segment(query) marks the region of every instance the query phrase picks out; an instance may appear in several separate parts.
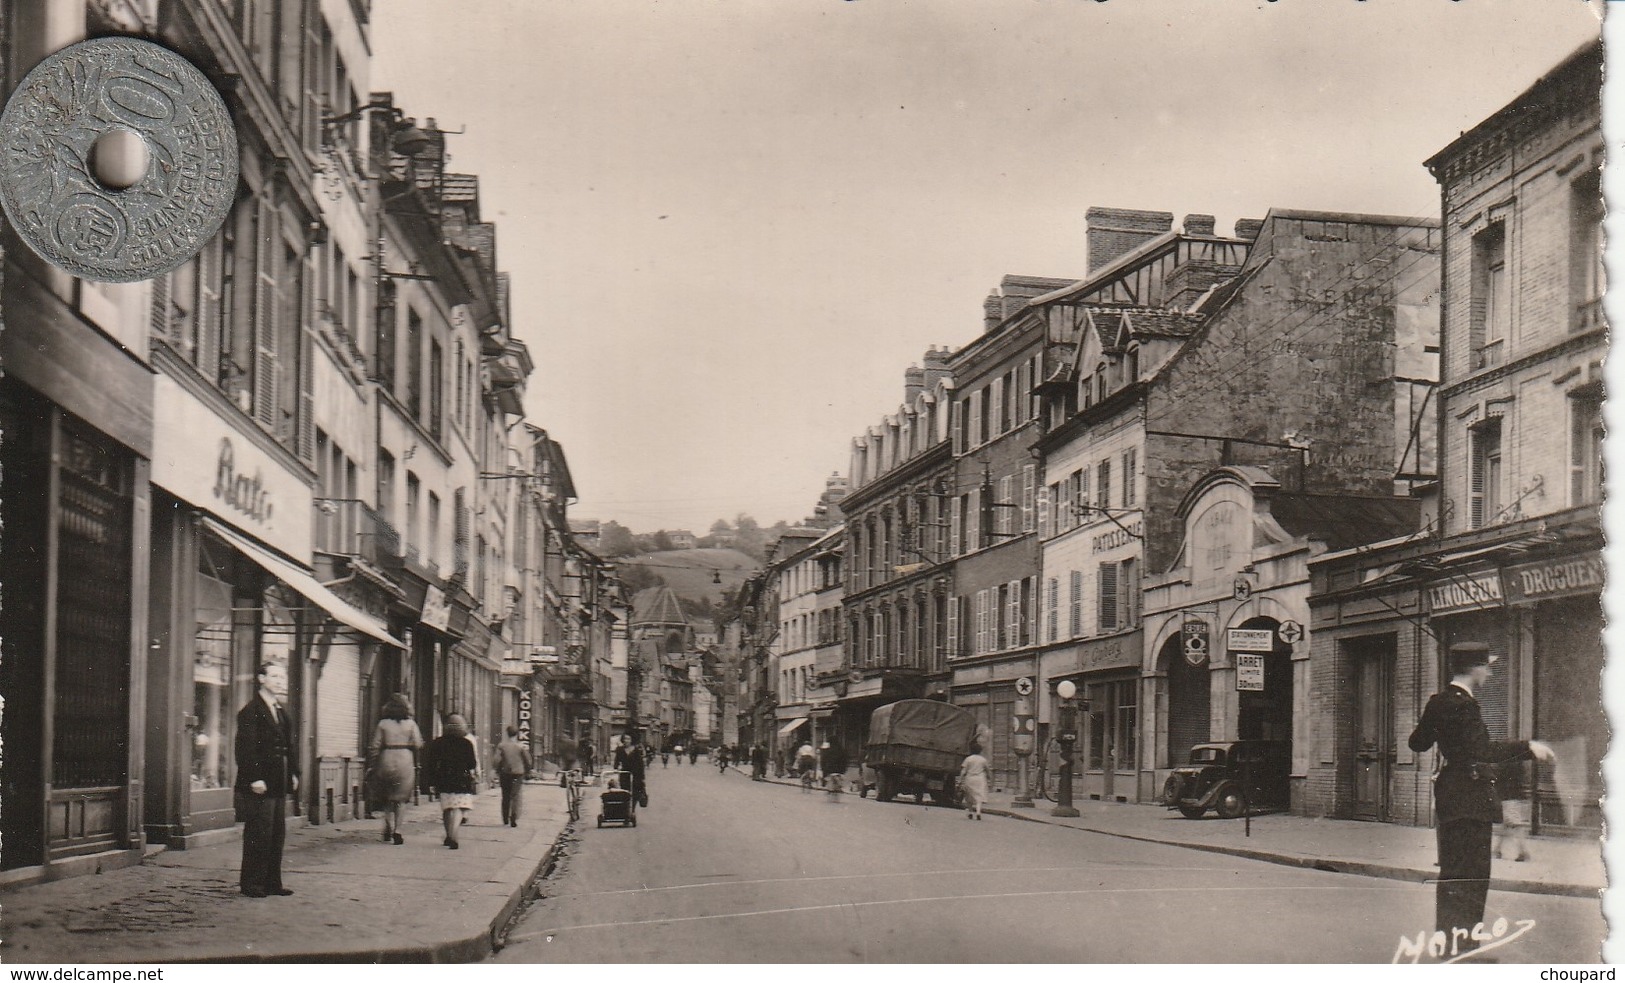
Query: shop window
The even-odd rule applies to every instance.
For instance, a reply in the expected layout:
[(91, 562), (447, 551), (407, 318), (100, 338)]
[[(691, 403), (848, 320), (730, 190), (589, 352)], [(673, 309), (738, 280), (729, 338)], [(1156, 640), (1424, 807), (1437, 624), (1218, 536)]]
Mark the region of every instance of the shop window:
[(1087, 767), (1091, 770), (1104, 770), (1109, 755), (1114, 770), (1132, 769), (1135, 764), (1137, 719), (1136, 680), (1129, 679), (1092, 685), (1089, 690), (1089, 734)]
[(1470, 430), (1471, 459), (1470, 463), (1469, 514), (1470, 528), (1479, 528), (1499, 520), (1501, 508), (1502, 454), (1502, 434), (1501, 421), (1498, 416)]

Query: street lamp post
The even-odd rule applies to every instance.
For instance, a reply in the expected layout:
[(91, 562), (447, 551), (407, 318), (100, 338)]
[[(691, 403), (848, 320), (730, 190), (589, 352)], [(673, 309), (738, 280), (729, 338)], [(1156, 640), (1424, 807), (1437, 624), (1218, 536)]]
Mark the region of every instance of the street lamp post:
[(1061, 747), (1060, 787), (1057, 805), (1051, 811), (1051, 815), (1057, 817), (1078, 817), (1081, 813), (1073, 806), (1072, 763), (1075, 743), (1077, 739), (1077, 708), (1075, 703), (1076, 685), (1069, 680), (1062, 680), (1055, 690), (1061, 699), (1058, 740)]

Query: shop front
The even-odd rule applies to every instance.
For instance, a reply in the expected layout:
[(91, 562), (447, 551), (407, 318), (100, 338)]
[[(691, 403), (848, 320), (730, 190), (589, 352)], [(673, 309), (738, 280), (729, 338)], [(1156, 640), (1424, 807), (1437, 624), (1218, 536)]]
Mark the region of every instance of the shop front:
[(1315, 744), (1308, 785), (1310, 814), (1424, 825), (1433, 822), (1431, 777), (1435, 755), (1410, 753), (1406, 741), (1430, 695), (1449, 682), (1442, 655), (1457, 641), (1484, 642), (1498, 659), (1487, 683), (1476, 696), (1491, 739), (1544, 740), (1558, 752), (1555, 766), (1540, 766), (1535, 793), (1535, 831), (1594, 835), (1600, 829), (1601, 761), (1610, 734), (1599, 696), (1604, 660), (1600, 595), (1604, 576), (1601, 527), (1594, 509), (1586, 508), (1505, 524), (1445, 541), (1401, 542), (1378, 549), (1330, 554), (1313, 564), (1314, 687), (1335, 709)]
[(228, 415), (161, 374), (155, 389), (154, 506), (150, 609), (153, 641), (146, 680), (147, 767), (144, 812), (148, 838), (182, 849), (232, 833), (235, 822), (233, 745), (237, 710), (254, 695), (257, 667), (263, 662), (284, 667), (306, 782), (290, 813), (322, 821), (327, 787), (333, 789), (335, 806), (347, 804), (360, 775), (326, 768), (327, 759), (355, 762), (362, 746), (360, 668), (366, 654), (400, 645), (380, 619), (363, 611), (318, 581), (307, 564), (311, 542), (311, 475), (287, 451), (245, 422), (240, 430), (223, 418)]
[(1054, 689), (1063, 679), (1071, 681), (1077, 689), (1079, 736), (1075, 749), (1073, 788), (1075, 799), (1114, 802), (1137, 802), (1142, 800), (1138, 787), (1142, 633), (1139, 629), (1069, 645), (1071, 658), (1046, 658), (1046, 666), (1065, 664), (1065, 671), (1048, 675), (1044, 680), (1049, 722), (1045, 737), (1053, 734), (1059, 701)]

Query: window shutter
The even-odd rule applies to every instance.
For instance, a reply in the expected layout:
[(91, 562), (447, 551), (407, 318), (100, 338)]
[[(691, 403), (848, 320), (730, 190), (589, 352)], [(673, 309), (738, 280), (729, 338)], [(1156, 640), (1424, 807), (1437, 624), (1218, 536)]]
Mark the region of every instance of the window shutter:
[(1036, 419), (1040, 415), (1041, 403), (1041, 398), (1036, 392), (1040, 383), (1041, 361), (1040, 356), (1034, 355), (1030, 360), (1029, 378), (1030, 388), (1026, 394), (1027, 414), (1027, 420)]
[(198, 350), (195, 354), (196, 364), (210, 383), (218, 384), (221, 325), (220, 308), (221, 252), (220, 239), (218, 235), (201, 250), (199, 257)]
[(980, 487), (971, 489), (967, 496), (966, 513), (966, 533), (965, 552), (973, 552), (980, 548), (982, 540), (980, 497)]
[(949, 520), (949, 553), (951, 557), (957, 557), (961, 552), (961, 536), (962, 500), (958, 495), (950, 499)]
[(1082, 610), (1083, 576), (1081, 571), (1073, 570), (1070, 575), (1069, 632), (1069, 637), (1076, 637), (1082, 635)]
[(313, 332), (316, 316), (316, 250), (308, 250), (305, 259), (305, 273), (300, 296), (297, 300), (303, 318), (299, 337), (298, 385), (299, 389), (296, 454), (309, 464), (313, 459), (315, 452), (315, 430), (313, 384), (315, 339)]
[(989, 420), (990, 421), (988, 439), (1003, 433), (1004, 429), (1004, 421), (1005, 395), (1004, 382), (1003, 377), (993, 380), (990, 393)]
[(1022, 473), (1021, 532), (1028, 533), (1035, 531), (1036, 479), (1036, 465), (1024, 465)]
[(274, 216), (269, 205), (262, 201), (260, 205), (259, 240), (257, 254), (254, 305), (256, 349), (254, 375), (255, 391), (254, 414), (261, 424), (275, 431), (278, 410), (276, 269), (281, 245), (275, 230)]
[(947, 614), (947, 657), (951, 659), (959, 656), (960, 612), (961, 598), (953, 595), (949, 600)]
[(1037, 529), (1040, 539), (1048, 539), (1052, 533), (1051, 494), (1049, 486), (1037, 490)]
[(171, 337), (170, 304), (169, 300), (173, 273), (156, 276), (152, 281), (150, 316), (150, 332), (153, 337), (175, 344), (179, 340)]
[(1484, 524), (1485, 512), (1485, 472), (1487, 466), (1483, 432), (1470, 430), (1469, 435), (1472, 459), (1470, 469), (1470, 528), (1479, 528)]
[(1119, 622), (1122, 627), (1132, 627), (1139, 622), (1141, 593), (1139, 572), (1136, 560), (1132, 558), (1121, 561), (1121, 573), (1119, 579), (1119, 588), (1121, 617)]
[(1111, 470), (1111, 462), (1108, 458), (1100, 461), (1098, 467), (1098, 485), (1096, 493), (1099, 506), (1103, 509), (1110, 506)]
[(1047, 641), (1052, 643), (1058, 641), (1059, 627), (1059, 580), (1055, 577), (1050, 577), (1047, 583), (1047, 599), (1045, 620)]
[(1118, 627), (1118, 568), (1116, 562), (1099, 563), (1098, 572), (1098, 594), (1097, 631), (1102, 632), (1114, 630)]
[(964, 452), (964, 436), (963, 432), (964, 420), (964, 402), (960, 399), (952, 399), (950, 403), (950, 420), (949, 425), (952, 444), (952, 452), (956, 456)]
[(1122, 500), (1125, 507), (1132, 506), (1136, 503), (1137, 449), (1129, 449), (1123, 453), (1123, 489)]
[(1008, 593), (1006, 636), (1008, 648), (1017, 648), (1020, 644), (1022, 621), (1021, 582), (1018, 578), (1010, 582), (1008, 586)]
[(1007, 475), (999, 479), (994, 522), (996, 532), (1002, 535), (1008, 535), (1012, 530), (1013, 511), (1007, 506), (1014, 504), (1014, 475)]
[(1073, 478), (1072, 501), (1074, 505), (1074, 515), (1073, 526), (1082, 524), (1088, 513), (1085, 507), (1091, 504), (1089, 481), (1089, 471), (1086, 467), (1074, 473)]

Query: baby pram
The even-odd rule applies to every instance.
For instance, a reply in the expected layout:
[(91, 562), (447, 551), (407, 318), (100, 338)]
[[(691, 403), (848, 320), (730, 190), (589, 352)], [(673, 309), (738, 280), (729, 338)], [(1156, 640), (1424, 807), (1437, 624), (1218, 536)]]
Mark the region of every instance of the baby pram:
[(608, 824), (636, 827), (636, 804), (632, 793), (628, 787), (630, 783), (630, 774), (624, 771), (614, 772), (615, 777), (610, 781), (610, 786), (600, 794), (601, 810), (597, 823), (600, 828)]

